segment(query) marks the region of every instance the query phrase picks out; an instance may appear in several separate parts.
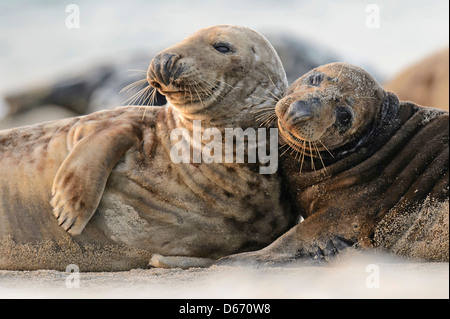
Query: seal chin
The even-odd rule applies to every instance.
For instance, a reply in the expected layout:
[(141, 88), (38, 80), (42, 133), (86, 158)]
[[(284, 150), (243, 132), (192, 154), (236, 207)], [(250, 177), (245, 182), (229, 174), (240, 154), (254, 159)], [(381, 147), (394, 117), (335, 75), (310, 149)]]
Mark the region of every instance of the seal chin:
[(309, 128), (305, 128), (298, 125), (291, 126), (284, 123), (279, 119), (278, 123), (280, 134), (286, 139), (293, 143), (310, 142), (318, 142), (322, 138), (322, 134), (319, 134), (313, 130)]
[(223, 82), (215, 81), (211, 83), (218, 82), (207, 86), (201, 83), (207, 83), (200, 80), (191, 79), (187, 84), (174, 85), (170, 84), (169, 86), (161, 87), (157, 90), (167, 98), (168, 102), (183, 114), (189, 114), (193, 115), (204, 111), (209, 108), (223, 96), (226, 88)]
[(320, 140), (322, 135), (315, 136), (315, 134), (304, 134), (295, 127), (291, 127), (290, 126), (288, 130), (285, 125), (279, 118), (278, 123), (279, 132), (283, 141), (287, 143), (290, 147), (296, 151), (303, 153), (311, 157), (317, 157), (317, 151), (325, 151), (326, 149), (324, 145)]

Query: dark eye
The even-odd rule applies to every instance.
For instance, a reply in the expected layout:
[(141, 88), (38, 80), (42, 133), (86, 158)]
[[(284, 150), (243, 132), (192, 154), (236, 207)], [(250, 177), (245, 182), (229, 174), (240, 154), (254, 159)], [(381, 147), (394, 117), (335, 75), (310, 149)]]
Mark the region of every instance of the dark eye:
[(231, 46), (225, 43), (217, 43), (212, 46), (217, 50), (217, 51), (224, 54), (232, 52)]
[(322, 82), (324, 78), (324, 74), (322, 73), (313, 73), (308, 79), (308, 84), (312, 86), (319, 86)]
[(350, 122), (352, 118), (352, 115), (349, 109), (345, 107), (339, 107), (337, 110), (337, 117), (339, 121), (342, 125), (348, 125)]

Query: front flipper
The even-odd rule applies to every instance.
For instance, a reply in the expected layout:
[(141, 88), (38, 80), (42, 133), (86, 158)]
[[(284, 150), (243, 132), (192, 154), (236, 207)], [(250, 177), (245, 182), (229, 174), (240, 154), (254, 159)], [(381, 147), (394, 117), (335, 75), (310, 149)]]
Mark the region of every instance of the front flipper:
[(216, 262), (217, 265), (262, 266), (278, 266), (301, 262), (309, 264), (325, 263), (345, 249), (365, 244), (363, 236), (367, 232), (365, 223), (359, 218), (351, 214), (347, 215), (333, 212), (326, 212), (312, 215), (280, 237), (274, 242), (268, 246), (258, 251), (242, 253), (223, 257)]
[(68, 141), (69, 153), (57, 172), (53, 185), (51, 205), (61, 227), (72, 235), (80, 234), (96, 210), (101, 199), (106, 183), (111, 171), (132, 145), (138, 143), (138, 137), (132, 124), (121, 122), (108, 123), (102, 122), (90, 122), (86, 123), (80, 123), (75, 127), (71, 129), (68, 135)]
[(281, 266), (298, 265), (296, 264), (309, 265), (315, 265), (330, 261), (331, 259), (345, 249), (354, 247), (356, 243), (339, 236), (333, 236), (321, 241), (314, 241), (307, 243), (293, 238), (287, 235), (285, 240), (291, 241), (297, 247), (285, 247), (282, 243), (277, 241), (265, 248), (257, 251), (241, 253), (224, 257), (217, 261), (216, 265), (252, 266), (260, 267)]
[(194, 257), (180, 256), (164, 256), (157, 254), (153, 254), (152, 258), (150, 259), (149, 266), (156, 268), (179, 268), (183, 269), (192, 268), (198, 268), (198, 267), (202, 268), (211, 266), (214, 262), (214, 259)]

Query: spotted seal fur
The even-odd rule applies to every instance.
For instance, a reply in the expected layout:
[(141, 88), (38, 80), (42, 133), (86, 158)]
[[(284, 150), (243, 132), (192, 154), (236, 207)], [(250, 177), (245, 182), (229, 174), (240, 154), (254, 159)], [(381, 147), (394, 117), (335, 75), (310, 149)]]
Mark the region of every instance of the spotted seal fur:
[(0, 269), (64, 269), (69, 263), (77, 264), (82, 271), (124, 270), (150, 265), (157, 267), (181, 267), (206, 266), (221, 256), (265, 246), (292, 226), (293, 218), (283, 203), (278, 174), (265, 175), (259, 173), (260, 163), (173, 163), (169, 154), (175, 142), (169, 137), (174, 128), (183, 128), (192, 134), (193, 120), (201, 120), (202, 128), (215, 127), (219, 129), (257, 127), (255, 110), (275, 104), (273, 96), (281, 96), (287, 88), (286, 75), (276, 52), (262, 35), (245, 27), (222, 25), (202, 29), (179, 43), (159, 53), (152, 61), (146, 79), (168, 99), (168, 105), (152, 108), (122, 107), (73, 118), (13, 129), (0, 132), (0, 241)]

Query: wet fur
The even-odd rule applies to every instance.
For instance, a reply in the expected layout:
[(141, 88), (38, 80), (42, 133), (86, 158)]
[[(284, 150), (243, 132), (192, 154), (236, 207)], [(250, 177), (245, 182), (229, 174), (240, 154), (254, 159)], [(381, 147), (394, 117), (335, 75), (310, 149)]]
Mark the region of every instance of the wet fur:
[[(395, 94), (382, 91), (373, 80), (362, 82), (356, 86), (363, 89), (358, 92), (347, 88), (352, 85), (346, 81), (367, 77), (366, 71), (344, 64), (333, 64), (320, 67), (319, 71), (333, 78), (340, 68), (349, 74), (336, 84), (341, 93), (350, 95), (356, 102), (357, 92), (362, 96), (375, 97), (374, 90), (380, 98), (365, 100), (361, 107), (355, 102), (355, 112), (359, 112), (365, 108), (373, 108), (373, 117), (360, 117), (364, 123), (360, 130), (342, 133), (342, 140), (349, 140), (345, 145), (329, 146), (330, 150), (320, 150), (320, 158), (315, 152), (312, 160), (316, 165), (308, 166), (309, 158), (307, 153), (302, 172), (298, 157), (287, 154), (281, 158), (282, 173), (296, 210), (306, 219), (263, 250), (223, 258), (219, 263), (229, 263), (242, 262), (268, 264), (277, 264), (301, 260), (326, 261), (348, 248), (372, 248), (416, 259), (439, 261), (449, 261), (448, 204), (449, 190), (449, 113), (437, 109), (420, 107), (412, 103), (400, 102)], [(297, 90), (296, 85), (305, 80), (306, 75), (291, 86), (286, 98), (305, 96), (308, 89)], [(322, 94), (321, 88), (314, 88), (316, 96)], [(335, 99), (331, 99), (328, 105), (333, 106)], [(281, 104), (283, 99), (276, 107), (287, 108)], [(292, 135), (284, 135), (286, 142)], [(280, 116), (284, 116), (285, 112), (276, 112)]]

